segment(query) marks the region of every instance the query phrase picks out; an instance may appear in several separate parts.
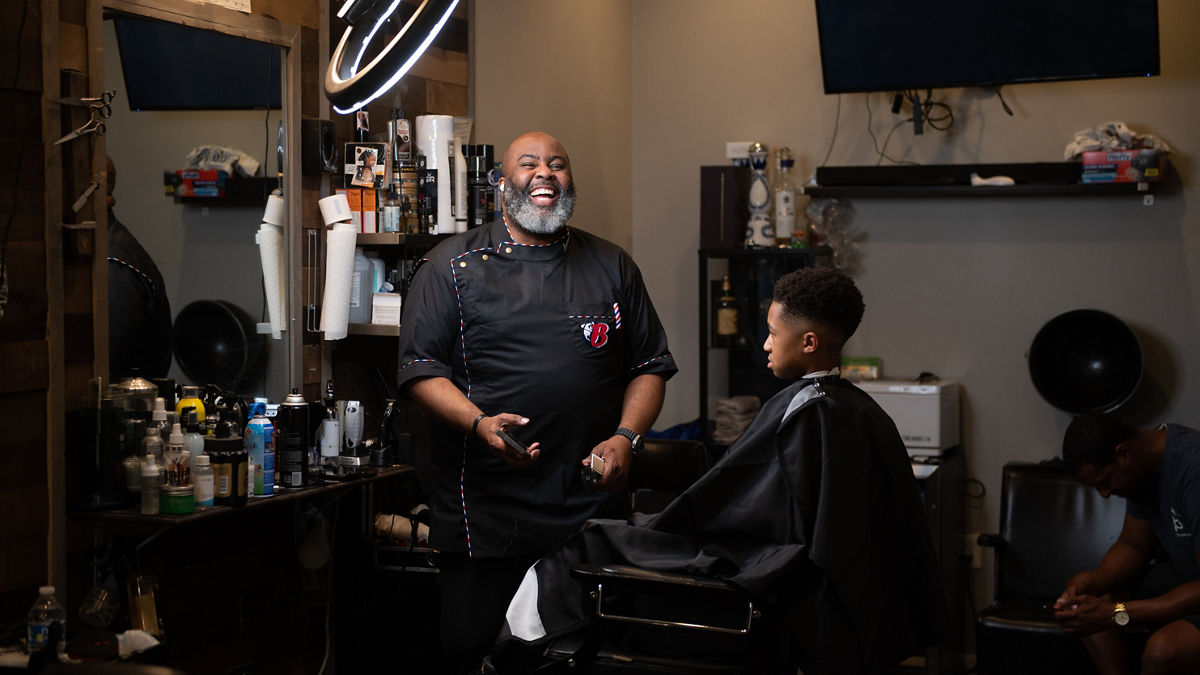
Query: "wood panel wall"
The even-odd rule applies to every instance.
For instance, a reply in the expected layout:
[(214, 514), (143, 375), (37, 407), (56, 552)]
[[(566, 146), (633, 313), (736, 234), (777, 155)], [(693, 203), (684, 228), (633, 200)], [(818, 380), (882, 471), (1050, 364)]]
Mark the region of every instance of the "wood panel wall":
[(46, 148), (43, 139), (43, 27), (48, 18), (39, 0), (27, 0), (0, 4), (0, 43), (6, 53), (0, 59), (0, 155), (6, 158), (0, 164), (0, 251), (3, 255), (8, 294), (0, 324), (0, 510), (0, 613), (11, 615), (10, 608), (23, 614), (36, 594), (36, 586), (47, 581), (49, 506), (47, 403), (50, 380), (50, 293), (48, 283), (46, 173)]

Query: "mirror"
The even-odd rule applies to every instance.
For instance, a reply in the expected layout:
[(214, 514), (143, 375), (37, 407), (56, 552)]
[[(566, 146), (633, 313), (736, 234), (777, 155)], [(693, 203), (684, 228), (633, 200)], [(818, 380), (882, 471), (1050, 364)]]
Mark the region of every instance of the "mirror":
[[(280, 399), (301, 381), (301, 318), (299, 310), (300, 224), (299, 87), (300, 52), (299, 29), (270, 19), (183, 0), (103, 0), (101, 22), (103, 41), (102, 91), (116, 90), (104, 140), (116, 173), (111, 214), (132, 233), (160, 270), (173, 321), (187, 308), (208, 310), (187, 313), (204, 317), (229, 315), (230, 345), (262, 342), (261, 363), (255, 368), (248, 368), (238, 392)], [(284, 278), (282, 304), (288, 311), (279, 340), (255, 326), (269, 322), (257, 236), (269, 192), (277, 190), (284, 199)], [(203, 146), (238, 150), (243, 170), (257, 164), (254, 178), (243, 178), (233, 166), (221, 196), (184, 197), (165, 193), (165, 175), (189, 168), (188, 154)], [(208, 384), (188, 375), (211, 358), (188, 351), (174, 354), (169, 375), (179, 383)], [(187, 37), (218, 47), (175, 49)], [(218, 66), (215, 55), (239, 51), (231, 65)], [(201, 319), (199, 328), (212, 327), (212, 320)], [(197, 308), (195, 301), (217, 301)], [(185, 322), (176, 321), (177, 333)]]

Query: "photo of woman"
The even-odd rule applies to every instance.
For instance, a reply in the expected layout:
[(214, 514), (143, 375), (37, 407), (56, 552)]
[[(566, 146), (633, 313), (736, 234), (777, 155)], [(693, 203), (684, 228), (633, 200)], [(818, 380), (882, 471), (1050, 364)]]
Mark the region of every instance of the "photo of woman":
[(383, 168), (377, 165), (378, 159), (377, 153), (374, 149), (359, 147), (356, 159), (356, 169), (350, 185), (362, 187), (380, 187), (382, 183)]

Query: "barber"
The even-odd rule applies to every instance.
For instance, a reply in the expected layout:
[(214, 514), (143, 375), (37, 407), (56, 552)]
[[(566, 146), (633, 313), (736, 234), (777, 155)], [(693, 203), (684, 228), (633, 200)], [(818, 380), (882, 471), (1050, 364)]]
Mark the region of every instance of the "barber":
[[(561, 142), (546, 133), (530, 132), (514, 140), (502, 157), (501, 219), (449, 239), (433, 249), (414, 271), (401, 325), (399, 383), (432, 417), (433, 508), (430, 543), (439, 550), (442, 643), (453, 673), (477, 669), (503, 624), (505, 608), (529, 566), (591, 518), (617, 516), (627, 507), (620, 493), (633, 457), (662, 407), (666, 381), (677, 371), (663, 330), (634, 261), (620, 247), (568, 224), (576, 198), (569, 157)], [(500, 429), (529, 444), (526, 453), (505, 444)], [(592, 454), (599, 458), (593, 486), (585, 478), (592, 470)]]

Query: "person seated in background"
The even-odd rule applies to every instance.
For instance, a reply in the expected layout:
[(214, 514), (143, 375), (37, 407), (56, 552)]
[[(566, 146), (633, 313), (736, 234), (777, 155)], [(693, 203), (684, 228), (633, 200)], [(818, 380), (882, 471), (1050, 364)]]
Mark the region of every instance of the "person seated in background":
[(114, 213), (116, 172), (111, 158), (107, 158), (106, 173), (108, 216), (107, 236), (109, 329), (109, 371), (114, 378), (136, 374), (146, 378), (166, 377), (172, 361), (172, 317), (163, 277), (154, 261), (134, 236), (119, 220)]
[[(1100, 674), (1131, 673), (1124, 630), (1132, 626), (1152, 629), (1141, 656), (1141, 674), (1194, 673), (1200, 666), (1200, 431), (1170, 423), (1154, 429), (1136, 429), (1108, 415), (1087, 415), (1074, 418), (1065, 432), (1062, 453), (1064, 462), (1082, 484), (1094, 487), (1105, 499), (1114, 494), (1126, 499), (1126, 515), (1121, 532), (1096, 569), (1075, 573), (1054, 605), (1055, 616), (1067, 632), (1079, 635)], [(1164, 551), (1170, 559), (1155, 563), (1158, 551)]]
[(795, 381), (767, 402), (743, 435), (708, 472), (657, 515), (636, 514), (632, 521), (593, 520), (565, 544), (531, 567), (508, 609), (506, 628), (492, 656), (501, 673), (520, 672), (536, 664), (547, 642), (585, 628), (591, 618), (568, 570), (580, 562), (628, 564), (660, 571), (724, 577), (757, 599), (767, 598), (782, 619), (785, 651), (777, 656), (785, 670), (818, 673), (880, 673), (935, 642), (944, 616), (933, 546), (908, 454), (894, 423), (869, 395), (838, 375), (842, 347), (859, 325), (865, 305), (853, 281), (834, 268), (807, 268), (787, 274), (776, 283), (767, 319), (769, 334), (763, 346), (774, 376)]

